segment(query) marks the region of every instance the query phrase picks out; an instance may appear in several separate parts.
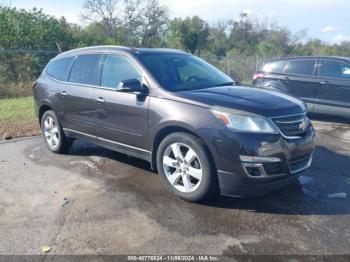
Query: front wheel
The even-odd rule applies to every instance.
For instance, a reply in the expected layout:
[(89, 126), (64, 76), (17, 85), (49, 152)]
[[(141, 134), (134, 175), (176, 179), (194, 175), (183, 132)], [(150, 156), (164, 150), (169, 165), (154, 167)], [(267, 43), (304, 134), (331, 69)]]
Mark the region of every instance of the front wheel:
[(65, 135), (54, 111), (50, 110), (45, 112), (42, 118), (41, 123), (41, 128), (44, 136), (44, 140), (46, 145), (52, 152), (57, 153), (65, 153), (69, 148), (71, 144), (71, 142)]
[(204, 144), (200, 139), (190, 134), (184, 133), (173, 133), (168, 136), (160, 143), (157, 155), (157, 167), (163, 184), (170, 190), (180, 197), (188, 201), (195, 202), (201, 201), (216, 192), (217, 184), (216, 182), (217, 178), (216, 173), (213, 167)]

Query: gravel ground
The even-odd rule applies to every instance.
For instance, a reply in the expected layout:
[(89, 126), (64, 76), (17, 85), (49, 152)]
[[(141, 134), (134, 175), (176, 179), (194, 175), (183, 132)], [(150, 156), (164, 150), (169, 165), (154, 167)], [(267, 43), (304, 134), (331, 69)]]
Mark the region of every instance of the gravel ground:
[[(184, 202), (166, 191), (161, 184), (158, 175), (150, 171), (149, 165), (143, 161), (132, 158), (76, 140), (71, 151), (66, 155), (54, 155), (45, 148), (41, 138), (26, 139), (0, 143), (0, 254), (42, 254), (41, 247), (48, 244), (52, 249), (48, 254), (77, 254), (81, 255), (98, 254), (190, 254), (194, 255), (271, 254), (313, 255), (350, 254), (350, 125), (315, 121), (314, 125), (317, 130), (317, 146), (311, 170), (300, 178), (300, 182), (260, 198), (252, 199), (242, 199), (221, 197), (204, 204), (193, 204)], [(329, 198), (330, 193), (346, 193), (337, 198)]]

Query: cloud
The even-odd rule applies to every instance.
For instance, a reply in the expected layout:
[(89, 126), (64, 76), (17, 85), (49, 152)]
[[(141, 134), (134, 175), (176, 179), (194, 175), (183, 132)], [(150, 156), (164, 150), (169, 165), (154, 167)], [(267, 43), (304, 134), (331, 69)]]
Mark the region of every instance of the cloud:
[(334, 32), (337, 30), (335, 27), (328, 25), (326, 26), (321, 30), (323, 33), (327, 33)]
[(268, 17), (273, 17), (277, 16), (277, 13), (274, 11), (269, 11), (267, 14)]
[(333, 37), (332, 42), (333, 43), (338, 43), (350, 41), (350, 35), (338, 34), (337, 35)]

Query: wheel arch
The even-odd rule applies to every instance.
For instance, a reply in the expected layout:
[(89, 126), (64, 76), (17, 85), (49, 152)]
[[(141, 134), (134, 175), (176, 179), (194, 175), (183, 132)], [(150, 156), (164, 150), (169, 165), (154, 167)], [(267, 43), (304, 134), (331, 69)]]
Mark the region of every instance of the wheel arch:
[(45, 103), (46, 104), (42, 104), (39, 108), (38, 113), (38, 117), (39, 125), (41, 125), (42, 118), (45, 112), (50, 111), (48, 110), (53, 110), (52, 106), (49, 105)]
[(281, 92), (288, 93), (288, 90), (284, 84), (278, 81), (269, 81), (262, 83), (260, 87), (263, 88), (277, 91)]
[(208, 145), (206, 143), (204, 139), (197, 134), (196, 135), (195, 130), (190, 128), (177, 125), (170, 125), (160, 129), (155, 135), (154, 137), (151, 151), (152, 155), (151, 160), (151, 164), (152, 170), (157, 171), (157, 169), (156, 158), (158, 149), (161, 142), (164, 138), (173, 133), (181, 132), (189, 134), (194, 136), (200, 139), (203, 143), (207, 152), (209, 158), (212, 164), (212, 168), (216, 170), (216, 164), (213, 156)]

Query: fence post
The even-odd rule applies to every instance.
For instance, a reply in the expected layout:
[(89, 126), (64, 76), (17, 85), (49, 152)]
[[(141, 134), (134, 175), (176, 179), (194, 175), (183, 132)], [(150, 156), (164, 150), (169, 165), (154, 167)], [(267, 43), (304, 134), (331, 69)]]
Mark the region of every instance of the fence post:
[(228, 55), (226, 59), (227, 63), (227, 73), (229, 77), (230, 75), (230, 58)]
[(256, 71), (258, 71), (259, 61), (259, 57), (256, 53), (255, 55), (256, 61), (256, 69), (255, 67)]

